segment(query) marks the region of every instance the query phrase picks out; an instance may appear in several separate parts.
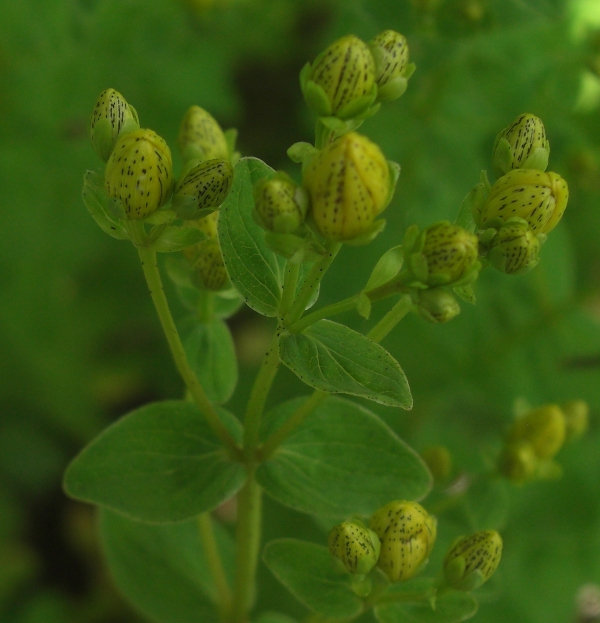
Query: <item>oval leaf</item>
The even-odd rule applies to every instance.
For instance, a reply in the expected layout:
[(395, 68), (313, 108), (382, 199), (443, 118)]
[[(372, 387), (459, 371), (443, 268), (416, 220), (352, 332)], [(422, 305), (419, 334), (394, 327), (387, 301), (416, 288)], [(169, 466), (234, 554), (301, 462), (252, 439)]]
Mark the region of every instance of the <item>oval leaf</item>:
[[(65, 475), (64, 485), (66, 493), (75, 498), (115, 510), (140, 521), (157, 522), (179, 521), (212, 509), (235, 493), (241, 486), (245, 478), (245, 469), (228, 458), (221, 443), (216, 437), (195, 405), (182, 401), (166, 401), (145, 406), (130, 413), (109, 427), (87, 446), (70, 464)], [(219, 408), (219, 415), (232, 434), (239, 438), (240, 426), (235, 417), (224, 410)]]
[(198, 324), (186, 338), (184, 346), (188, 360), (210, 400), (217, 403), (225, 403), (231, 396), (237, 383), (238, 373), (237, 360), (232, 337), (228, 327), (224, 322), (218, 320), (209, 323)]
[(280, 342), (280, 356), (283, 363), (305, 383), (314, 388), (331, 393), (342, 393), (359, 396), (385, 405), (410, 409), (412, 405), (412, 399), (407, 379), (400, 365), (387, 350), (367, 337), (343, 325), (327, 320), (321, 320), (306, 329), (303, 333), (284, 335)]
[[(102, 544), (111, 574), (123, 595), (143, 614), (158, 623), (197, 623), (201, 621), (215, 621), (219, 618), (211, 603), (216, 600), (216, 591), (211, 574), (206, 552), (201, 543), (197, 519), (166, 525), (154, 525), (133, 521), (123, 516), (104, 509), (100, 516), (100, 528)], [(212, 529), (226, 569), (233, 569), (234, 549), (230, 535), (215, 522)]]
[[(431, 487), (431, 475), (420, 457), (374, 414), (363, 407), (341, 398), (329, 397), (314, 410), (304, 422), (257, 471), (257, 478), (267, 493), (285, 505), (306, 513), (339, 518), (355, 514), (369, 515), (390, 500), (401, 498), (416, 500), (425, 496)], [(279, 405), (268, 415), (265, 434), (273, 432), (305, 403), (306, 398), (297, 398)]]
[(267, 544), (263, 553), (264, 562), (281, 583), (300, 601), (313, 611), (334, 619), (343, 619), (357, 616), (362, 610), (362, 601), (352, 592), (349, 581), (351, 576), (336, 569), (328, 550), (323, 546), (294, 539), (278, 539)]
[(452, 590), (441, 594), (435, 601), (435, 609), (427, 602), (413, 603), (386, 603), (375, 607), (375, 615), (378, 623), (458, 623), (468, 620), (476, 614), (478, 607), (477, 601), (469, 593)]
[(118, 216), (111, 213), (110, 206), (110, 202), (104, 190), (103, 181), (102, 177), (95, 171), (87, 170), (84, 176), (84, 182), (82, 192), (82, 199), (88, 211), (102, 230), (113, 238), (121, 240), (128, 239), (128, 234)]
[(253, 158), (242, 158), (235, 166), (232, 189), (220, 210), (218, 230), (221, 248), (228, 273), (232, 282), (252, 309), (265, 316), (276, 316), (280, 300), (283, 277), (284, 260), (271, 251), (265, 243), (265, 232), (254, 220), (252, 214), (254, 206), (253, 189), (254, 183), (263, 177), (272, 174), (273, 170), (260, 160)]

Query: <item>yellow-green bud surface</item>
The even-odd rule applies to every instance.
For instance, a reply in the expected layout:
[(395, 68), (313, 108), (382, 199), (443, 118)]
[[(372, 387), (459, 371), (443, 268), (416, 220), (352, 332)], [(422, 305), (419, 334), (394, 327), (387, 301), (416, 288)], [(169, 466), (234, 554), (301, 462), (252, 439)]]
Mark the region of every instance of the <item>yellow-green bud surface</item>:
[(107, 161), (119, 136), (123, 133), (139, 129), (139, 122), (137, 112), (117, 90), (110, 88), (101, 92), (96, 102), (91, 116), (90, 133), (92, 145), (102, 160)]
[(303, 182), (310, 198), (312, 218), (319, 232), (327, 239), (340, 241), (349, 240), (369, 231), (376, 216), (384, 210), (389, 200), (390, 190), (390, 174), (387, 161), (378, 146), (362, 135), (355, 133), (348, 133), (327, 146), (313, 158), (305, 170)]
[(406, 38), (401, 34), (393, 30), (385, 30), (377, 35), (371, 43), (376, 63), (376, 82), (379, 88), (383, 87), (403, 73), (408, 63), (409, 57), (409, 50)]
[(282, 176), (278, 176), (268, 179), (263, 179), (258, 182), (254, 189), (255, 214), (258, 221), (266, 230), (284, 234), (294, 232), (303, 223), (306, 212), (306, 203), (299, 200), (297, 185), (293, 181)]
[(176, 187), (173, 199), (173, 207), (180, 218), (193, 219), (201, 215), (205, 210), (218, 208), (224, 201), (231, 187), (233, 179), (233, 169), (229, 161), (222, 159), (211, 159), (199, 163), (190, 169)]
[(194, 280), (200, 286), (208, 290), (217, 291), (224, 289), (228, 284), (229, 280), (220, 248), (218, 240), (214, 238), (207, 238), (194, 245), (195, 255), (195, 259), (193, 267), (194, 271)]
[(198, 106), (191, 106), (183, 117), (178, 136), (178, 145), (185, 161), (192, 159), (205, 160), (220, 158), (221, 159), (229, 159), (229, 150), (224, 133), (217, 121), (205, 110)]
[(525, 272), (535, 266), (539, 262), (540, 243), (539, 239), (526, 222), (520, 221), (502, 225), (492, 242), (488, 255), (491, 264), (499, 270), (507, 274), (516, 274)]
[(536, 456), (540, 459), (549, 459), (555, 456), (563, 445), (566, 434), (566, 426), (564, 414), (558, 405), (548, 404), (529, 411), (514, 422), (509, 435), (509, 442), (522, 442), (530, 444)]
[(172, 184), (172, 163), (170, 150), (166, 142), (152, 130), (142, 129), (122, 135), (117, 142), (106, 165), (105, 174), (105, 188), (108, 196), (121, 202), (127, 218), (134, 219), (142, 219), (150, 215), (166, 202), (170, 195)]
[(530, 113), (524, 113), (517, 117), (512, 124), (502, 130), (496, 137), (493, 152), (494, 165), (501, 173), (505, 173), (512, 169), (520, 168), (546, 170), (550, 149), (542, 119)]
[(487, 199), (482, 205), (478, 206), (474, 215), (475, 221), (480, 228), (491, 226), (497, 221), (505, 222), (514, 217), (519, 217), (526, 221), (535, 233), (548, 233), (557, 225), (563, 214), (568, 202), (568, 187), (566, 182), (558, 173), (524, 169), (515, 169), (502, 176), (491, 188)]
[(433, 547), (436, 536), (436, 520), (418, 503), (410, 501), (394, 501), (384, 506), (374, 513), (370, 521), (370, 527), (377, 535), (381, 542), (381, 549), (378, 565), (391, 581), (403, 581), (411, 578), (419, 571), (426, 562)]
[(309, 79), (322, 89), (330, 105), (330, 114), (343, 116), (344, 109), (351, 109), (353, 103), (363, 98), (373, 91), (375, 83), (375, 64), (368, 45), (352, 34), (339, 39), (329, 46), (313, 63)]
[(478, 258), (478, 241), (477, 236), (458, 226), (446, 222), (442, 222), (431, 226), (426, 229), (422, 253), (426, 260), (428, 268), (428, 276), (427, 281), (429, 285), (437, 285), (455, 282), (465, 275), (474, 265)]
[(503, 544), (501, 536), (495, 530), (484, 530), (459, 539), (455, 542), (446, 555), (443, 564), (445, 579), (448, 585), (460, 590), (473, 590), (489, 579), (495, 572), (500, 562)]
[(420, 291), (418, 295), (417, 308), (419, 313), (427, 320), (434, 323), (445, 323), (456, 317), (460, 312), (460, 306), (454, 295), (449, 291), (443, 288), (434, 288)]
[(217, 226), (218, 227), (219, 212), (215, 211), (204, 217), (197, 220), (192, 223), (208, 237), (211, 238), (217, 238), (218, 234)]
[(447, 447), (440, 445), (427, 447), (421, 454), (421, 455), (427, 465), (436, 481), (444, 481), (450, 476), (452, 469), (452, 457)]
[(330, 553), (341, 562), (349, 573), (358, 574), (367, 574), (377, 563), (380, 550), (380, 543), (377, 535), (359, 522), (351, 521), (346, 521), (335, 526), (329, 533), (328, 544)]
[(566, 428), (566, 437), (569, 441), (582, 435), (587, 431), (589, 424), (589, 406), (584, 400), (575, 399), (561, 405), (561, 410), (564, 412)]

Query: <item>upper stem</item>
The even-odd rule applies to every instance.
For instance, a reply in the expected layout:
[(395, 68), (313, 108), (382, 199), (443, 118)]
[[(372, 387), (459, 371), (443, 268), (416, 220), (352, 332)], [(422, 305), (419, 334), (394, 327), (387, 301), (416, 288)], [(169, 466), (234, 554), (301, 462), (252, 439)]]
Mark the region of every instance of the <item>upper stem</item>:
[(155, 249), (150, 246), (141, 246), (137, 248), (148, 288), (177, 369), (194, 400), (203, 414), (212, 430), (234, 457), (239, 457), (239, 449), (235, 441), (220, 419), (214, 407), (208, 398), (189, 363), (166, 298), (157, 263), (157, 255)]

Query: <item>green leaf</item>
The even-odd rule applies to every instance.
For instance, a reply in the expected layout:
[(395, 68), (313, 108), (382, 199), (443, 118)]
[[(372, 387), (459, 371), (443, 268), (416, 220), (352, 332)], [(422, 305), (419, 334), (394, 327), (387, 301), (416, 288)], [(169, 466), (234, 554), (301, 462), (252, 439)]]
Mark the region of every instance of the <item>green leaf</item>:
[[(431, 485), (431, 476), (420, 457), (371, 411), (348, 400), (329, 396), (305, 420), (302, 425), (291, 434), (269, 459), (258, 467), (257, 479), (268, 494), (286, 506), (311, 514), (333, 517), (342, 517), (354, 514), (370, 514), (390, 500), (401, 498), (416, 500), (426, 495)], [(277, 430), (307, 399), (297, 398), (277, 406), (267, 417), (263, 436)]]
[(327, 320), (320, 320), (300, 334), (290, 334), (283, 336), (280, 342), (280, 354), (282, 362), (306, 384), (314, 388), (331, 393), (343, 393), (363, 397), (384, 405), (411, 409), (412, 399), (406, 377), (398, 362), (381, 346), (363, 335), (343, 325)]
[(96, 172), (88, 169), (84, 176), (84, 182), (82, 192), (82, 199), (88, 211), (102, 230), (113, 238), (121, 240), (128, 239), (129, 237), (123, 225), (116, 214), (110, 214), (111, 203), (104, 190), (102, 177)]
[(210, 400), (217, 403), (224, 403), (230, 398), (236, 386), (238, 377), (237, 360), (232, 337), (228, 327), (225, 322), (218, 320), (208, 323), (197, 324), (185, 340), (184, 345), (188, 360)]
[(434, 610), (427, 601), (416, 603), (387, 603), (376, 606), (374, 610), (376, 618), (379, 623), (457, 623), (468, 620), (476, 614), (478, 607), (477, 601), (469, 593), (457, 591), (448, 591), (437, 597)]
[(363, 290), (372, 290), (386, 283), (396, 276), (402, 267), (404, 256), (402, 245), (397, 245), (387, 250), (380, 258), (376, 264)]
[[(133, 521), (123, 516), (104, 509), (100, 516), (101, 539), (110, 572), (122, 594), (143, 614), (158, 623), (197, 623), (201, 621), (216, 621), (218, 617), (212, 604), (216, 599), (216, 592), (207, 556), (200, 539), (200, 533), (197, 519), (167, 525), (154, 525)], [(234, 549), (231, 537), (218, 523), (213, 522), (213, 530), (225, 569), (233, 569)]]
[(296, 620), (284, 614), (279, 613), (275, 612), (266, 612), (260, 614), (255, 620), (254, 618), (254, 623), (297, 623)]
[[(64, 485), (67, 495), (118, 511), (136, 520), (152, 522), (180, 521), (212, 509), (233, 495), (243, 484), (245, 471), (242, 465), (229, 460), (219, 439), (215, 436), (196, 406), (183, 401), (165, 401), (144, 406), (123, 417), (104, 431), (75, 457), (66, 471)], [(240, 424), (234, 416), (220, 407), (219, 414), (223, 422), (237, 439), (240, 435)]]
[(350, 580), (351, 576), (336, 569), (329, 551), (323, 546), (294, 539), (278, 539), (267, 544), (263, 553), (264, 562), (281, 583), (300, 601), (312, 610), (320, 614), (336, 619), (350, 618), (358, 615), (362, 608), (362, 601), (351, 591)]
[(272, 174), (273, 170), (260, 160), (253, 158), (243, 158), (235, 165), (232, 189), (220, 209), (219, 224), (219, 238), (226, 267), (231, 280), (250, 307), (260, 314), (267, 316), (276, 316), (281, 294), (284, 260), (280, 258), (266, 245), (264, 232), (254, 220), (252, 213), (254, 205), (253, 196), (253, 185), (261, 178)]

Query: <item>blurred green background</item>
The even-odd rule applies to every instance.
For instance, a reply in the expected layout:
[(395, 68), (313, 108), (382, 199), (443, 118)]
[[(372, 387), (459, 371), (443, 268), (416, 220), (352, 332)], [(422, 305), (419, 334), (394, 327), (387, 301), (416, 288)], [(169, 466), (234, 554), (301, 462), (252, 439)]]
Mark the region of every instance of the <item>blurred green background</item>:
[[(562, 479), (509, 490), (503, 562), (493, 587), (484, 591), (478, 621), (565, 622), (574, 620), (577, 591), (586, 583), (600, 583), (600, 434), (596, 419), (600, 402), (600, 256), (598, 252), (600, 163), (600, 3), (596, 0), (40, 0), (1, 3), (0, 10), (0, 171), (3, 192), (0, 255), (1, 303), (0, 538), (0, 621), (8, 623), (118, 622), (138, 619), (112, 587), (96, 542), (93, 509), (66, 499), (61, 491), (61, 473), (72, 455), (109, 423), (140, 403), (180, 395), (181, 388), (154, 315), (133, 248), (104, 236), (86, 212), (80, 197), (83, 171), (100, 165), (88, 142), (89, 115), (98, 93), (108, 86), (118, 89), (137, 108), (143, 127), (152, 127), (173, 145), (181, 117), (191, 103), (205, 107), (226, 127), (238, 127), (240, 151), (294, 173), (284, 153), (295, 140), (312, 140), (312, 119), (303, 106), (297, 80), (299, 68), (337, 37), (351, 32), (367, 40), (387, 27), (406, 34), (417, 69), (404, 98), (385, 107), (361, 129), (380, 144), (388, 157), (402, 164), (402, 173), (385, 232), (369, 247), (344, 249), (322, 287), (324, 304), (355, 292), (380, 254), (398, 241), (407, 226), (454, 218), (461, 200), (489, 164), (494, 134), (524, 111), (543, 117), (552, 147), (549, 167), (568, 179), (572, 198), (564, 218), (543, 249), (541, 265), (529, 275), (511, 278), (486, 270), (477, 286), (478, 301), (447, 326), (433, 326), (416, 317), (407, 319), (384, 343), (406, 369), (416, 404), (411, 414), (375, 409), (417, 449), (440, 442), (450, 447), (458, 470), (478, 469), (492, 459), (518, 398), (535, 404), (581, 397), (591, 403), (592, 421), (588, 435), (558, 455), (565, 471)], [(231, 405), (234, 410), (245, 402), (252, 371), (260, 356), (270, 325), (243, 311), (230, 321), (242, 365), (242, 381)], [(310, 533), (313, 521), (271, 505), (267, 518), (271, 535)], [(264, 603), (273, 595), (297, 614), (303, 610), (265, 574)], [(292, 376), (283, 372), (277, 384), (275, 399), (303, 391)], [(359, 330), (368, 325), (350, 313), (342, 318)], [(448, 525), (445, 540), (457, 534)]]

